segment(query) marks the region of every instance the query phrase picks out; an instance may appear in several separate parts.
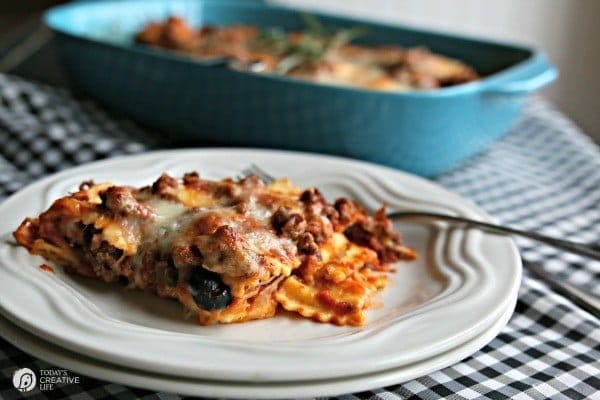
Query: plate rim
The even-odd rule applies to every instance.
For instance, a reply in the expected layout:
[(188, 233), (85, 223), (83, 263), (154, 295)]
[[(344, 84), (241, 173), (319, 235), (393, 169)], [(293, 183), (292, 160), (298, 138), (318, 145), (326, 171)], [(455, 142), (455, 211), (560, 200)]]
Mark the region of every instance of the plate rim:
[[(257, 382), (214, 381), (203, 379), (197, 379), (152, 373), (121, 366), (75, 353), (70, 350), (53, 344), (19, 327), (4, 316), (0, 315), (0, 336), (16, 347), (29, 354), (49, 363), (76, 372), (85, 371), (81, 374), (97, 379), (143, 389), (192, 396), (250, 399), (274, 399), (307, 398), (326, 396), (335, 396), (380, 388), (410, 381), (458, 363), (480, 350), (492, 341), (507, 325), (514, 312), (518, 296), (516, 296), (493, 325), (475, 337), (445, 352), (409, 365), (362, 375), (321, 380), (293, 382), (275, 382), (271, 383)], [(140, 382), (131, 383), (131, 378), (138, 379)], [(183, 385), (174, 391), (174, 386)], [(341, 386), (351, 388), (341, 390)], [(84, 364), (84, 369), (79, 368)]]

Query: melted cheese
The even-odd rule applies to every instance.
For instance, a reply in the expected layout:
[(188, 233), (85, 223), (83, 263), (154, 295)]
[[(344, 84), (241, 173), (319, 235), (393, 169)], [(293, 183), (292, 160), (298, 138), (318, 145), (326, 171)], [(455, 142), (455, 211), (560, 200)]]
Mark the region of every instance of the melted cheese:
[(182, 230), (186, 228), (192, 220), (192, 215), (187, 207), (180, 203), (159, 199), (154, 199), (146, 203), (156, 214), (154, 223), (148, 225), (145, 233), (149, 241), (158, 240), (160, 247), (160, 253), (165, 254), (171, 250), (173, 243), (180, 234)]
[[(272, 212), (267, 208), (258, 204), (254, 198), (249, 199), (247, 212), (241, 216), (233, 207), (220, 207), (218, 202), (210, 202), (211, 207), (195, 208), (188, 208), (184, 204), (159, 198), (152, 198), (142, 203), (154, 212), (153, 218), (144, 220), (134, 219), (141, 228), (144, 246), (137, 251), (135, 264), (139, 265), (144, 262), (148, 251), (153, 251), (158, 244), (160, 254), (164, 256), (170, 254), (175, 247), (196, 246), (203, 256), (203, 267), (217, 273), (234, 277), (249, 276), (257, 273), (262, 269), (266, 268), (273, 272), (289, 274), (299, 263), (296, 253), (296, 248), (290, 239), (277, 236), (270, 228), (270, 219)], [(199, 221), (209, 215), (218, 221), (216, 228), (222, 226), (230, 227), (235, 237), (234, 243), (225, 243), (212, 232), (200, 236), (194, 231)], [(104, 235), (111, 243), (122, 248), (122, 238), (115, 235)]]

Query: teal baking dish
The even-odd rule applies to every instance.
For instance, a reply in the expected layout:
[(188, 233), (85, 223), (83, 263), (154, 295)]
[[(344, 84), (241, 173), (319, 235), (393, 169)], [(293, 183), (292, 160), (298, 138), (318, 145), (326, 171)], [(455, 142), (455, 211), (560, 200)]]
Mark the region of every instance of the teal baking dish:
[(302, 29), (304, 25), (298, 10), (247, 0), (136, 0), (102, 1), (80, 2), (54, 7), (45, 14), (45, 22), (54, 31), (65, 68), (76, 87), (110, 107), (151, 127), (160, 128), (160, 138), (170, 145), (189, 144), (226, 144), (281, 148), (338, 154), (380, 163), (425, 176), (432, 176), (447, 170), (471, 155), (482, 151), (508, 131), (517, 118), (527, 95), (552, 82), (557, 77), (557, 70), (549, 64), (543, 53), (523, 47), (315, 13), (324, 24), (338, 27), (363, 25), (367, 33), (360, 41), (368, 43), (392, 43), (405, 46), (424, 45), (436, 52), (461, 59), (474, 66), (483, 77), (480, 81), (431, 91), (393, 93), (319, 84), (278, 76), (231, 70), (223, 65), (194, 61), (185, 57), (136, 45), (132, 41), (134, 32), (151, 20), (161, 20), (172, 14), (183, 16), (194, 25), (245, 23), (268, 27), (277, 26), (287, 29)]

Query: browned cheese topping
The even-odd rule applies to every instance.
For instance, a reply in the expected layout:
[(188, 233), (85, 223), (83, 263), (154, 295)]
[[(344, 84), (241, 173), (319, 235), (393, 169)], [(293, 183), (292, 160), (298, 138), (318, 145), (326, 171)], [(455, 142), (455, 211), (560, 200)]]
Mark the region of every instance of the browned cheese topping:
[(423, 47), (404, 48), (394, 45), (360, 45), (350, 43), (351, 35), (348, 31), (342, 31), (329, 35), (308, 31), (296, 32), (284, 32), (278, 29), (262, 30), (255, 26), (245, 25), (217, 26), (205, 26), (199, 29), (192, 28), (181, 18), (171, 17), (163, 22), (153, 22), (144, 27), (134, 38), (138, 43), (172, 51), (201, 60), (216, 58), (227, 58), (233, 68), (253, 72), (283, 75), (325, 84), (343, 85), (386, 91), (428, 90), (471, 82), (479, 79), (477, 72), (463, 62), (434, 53)]

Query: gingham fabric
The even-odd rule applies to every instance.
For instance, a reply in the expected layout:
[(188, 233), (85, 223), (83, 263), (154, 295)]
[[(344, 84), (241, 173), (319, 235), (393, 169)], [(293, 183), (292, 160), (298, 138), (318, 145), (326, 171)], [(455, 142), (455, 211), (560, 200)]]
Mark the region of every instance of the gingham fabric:
[[(486, 347), (458, 364), (410, 382), (366, 392), (344, 395), (342, 399), (436, 399), (441, 398), (464, 399), (484, 398), (497, 399), (579, 399), (600, 398), (600, 322), (525, 272), (515, 313), (506, 328)], [(439, 177), (437, 182), (474, 201), (504, 223), (578, 241), (600, 241), (600, 153), (597, 147), (568, 120), (542, 100), (534, 99), (528, 105), (521, 121), (511, 133), (485, 153), (473, 158), (451, 172)], [(46, 174), (88, 161), (120, 154), (140, 152), (153, 146), (142, 130), (126, 120), (116, 119), (91, 102), (75, 98), (67, 91), (29, 82), (12, 76), (0, 75), (0, 198), (8, 196), (25, 184)], [(560, 278), (600, 295), (600, 263), (524, 241), (519, 242), (523, 258), (537, 263)], [(174, 394), (155, 393), (83, 377), (80, 384), (60, 386), (52, 392), (30, 392), (34, 398), (147, 398), (176, 399), (181, 397)], [(32, 357), (0, 338), (0, 398), (13, 399), (22, 397), (12, 386), (12, 374), (18, 368), (28, 367), (35, 371), (54, 367)]]

